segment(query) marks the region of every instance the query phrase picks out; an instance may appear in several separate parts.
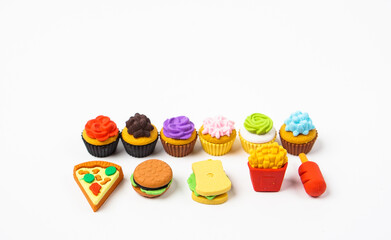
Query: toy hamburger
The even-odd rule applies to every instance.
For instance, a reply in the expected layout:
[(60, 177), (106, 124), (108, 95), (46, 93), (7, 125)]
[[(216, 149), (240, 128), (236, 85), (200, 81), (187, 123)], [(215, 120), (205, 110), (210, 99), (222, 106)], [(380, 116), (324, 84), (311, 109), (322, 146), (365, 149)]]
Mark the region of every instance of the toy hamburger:
[(133, 173), (130, 178), (132, 186), (136, 192), (142, 196), (146, 197), (151, 198), (157, 197), (165, 193), (169, 188), (172, 182), (173, 175), (171, 167), (163, 161), (156, 159), (150, 159), (139, 164), (135, 169)]
[(231, 189), (231, 182), (225, 173), (222, 164), (221, 160), (207, 160), (193, 163), (192, 166), (193, 172), (187, 180), (189, 187), (192, 192), (192, 199), (197, 202), (211, 205), (222, 204), (228, 200), (228, 196), (227, 192)]

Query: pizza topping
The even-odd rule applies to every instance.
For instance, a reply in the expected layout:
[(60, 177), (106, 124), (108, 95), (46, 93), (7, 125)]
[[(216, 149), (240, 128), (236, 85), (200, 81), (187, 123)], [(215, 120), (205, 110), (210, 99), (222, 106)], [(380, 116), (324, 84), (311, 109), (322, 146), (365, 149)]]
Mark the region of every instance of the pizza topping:
[(88, 174), (89, 172), (90, 171), (80, 170), (78, 173), (81, 175)]
[(105, 178), (103, 182), (100, 183), (103, 185), (104, 185), (108, 182), (112, 180), (109, 178)]
[(101, 187), (102, 188), (99, 184), (95, 182), (96, 183), (90, 184), (92, 185), (88, 188), (92, 191), (93, 194), (97, 196), (100, 192)]
[(99, 175), (96, 175), (95, 178), (97, 181), (101, 181), (102, 179), (103, 178)]
[(117, 169), (113, 166), (109, 166), (111, 167), (106, 168), (105, 173), (107, 176), (110, 176), (116, 173)]
[(84, 174), (83, 180), (87, 182), (88, 183), (89, 183), (93, 182), (95, 178), (93, 174), (89, 174), (89, 173), (85, 175)]
[(91, 171), (95, 174), (99, 173), (100, 170), (98, 169), (94, 169)]

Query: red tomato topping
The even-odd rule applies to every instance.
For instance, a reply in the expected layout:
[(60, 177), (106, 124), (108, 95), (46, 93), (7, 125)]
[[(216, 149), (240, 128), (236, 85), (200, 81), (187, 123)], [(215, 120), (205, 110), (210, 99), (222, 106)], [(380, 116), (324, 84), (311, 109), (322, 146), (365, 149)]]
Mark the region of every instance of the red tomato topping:
[(102, 188), (99, 184), (95, 182), (96, 183), (90, 184), (92, 185), (88, 188), (92, 191), (93, 194), (97, 196), (100, 192), (101, 187)]

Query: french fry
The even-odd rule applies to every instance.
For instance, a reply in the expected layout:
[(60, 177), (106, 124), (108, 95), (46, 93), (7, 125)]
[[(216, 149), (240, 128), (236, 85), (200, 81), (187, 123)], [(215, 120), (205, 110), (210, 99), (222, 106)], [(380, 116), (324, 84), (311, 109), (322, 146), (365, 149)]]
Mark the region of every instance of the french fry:
[(250, 155), (248, 159), (251, 166), (251, 167), (255, 168), (272, 169), (276, 169), (281, 168), (284, 166), (288, 159), (286, 150), (281, 146), (279, 146), (277, 142), (276, 142), (268, 144), (264, 144), (256, 149), (256, 150), (251, 151)]

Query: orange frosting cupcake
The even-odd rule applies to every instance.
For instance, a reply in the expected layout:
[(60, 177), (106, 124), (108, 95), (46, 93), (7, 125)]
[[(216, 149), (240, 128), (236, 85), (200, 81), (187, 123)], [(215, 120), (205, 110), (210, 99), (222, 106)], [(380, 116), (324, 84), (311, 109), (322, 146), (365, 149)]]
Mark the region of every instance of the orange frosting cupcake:
[(89, 153), (94, 156), (99, 157), (105, 157), (111, 155), (116, 149), (118, 143), (119, 137), (119, 131), (115, 122), (111, 121), (109, 117), (100, 115), (94, 119), (88, 121), (84, 129), (82, 134), (82, 138), (86, 146)]

